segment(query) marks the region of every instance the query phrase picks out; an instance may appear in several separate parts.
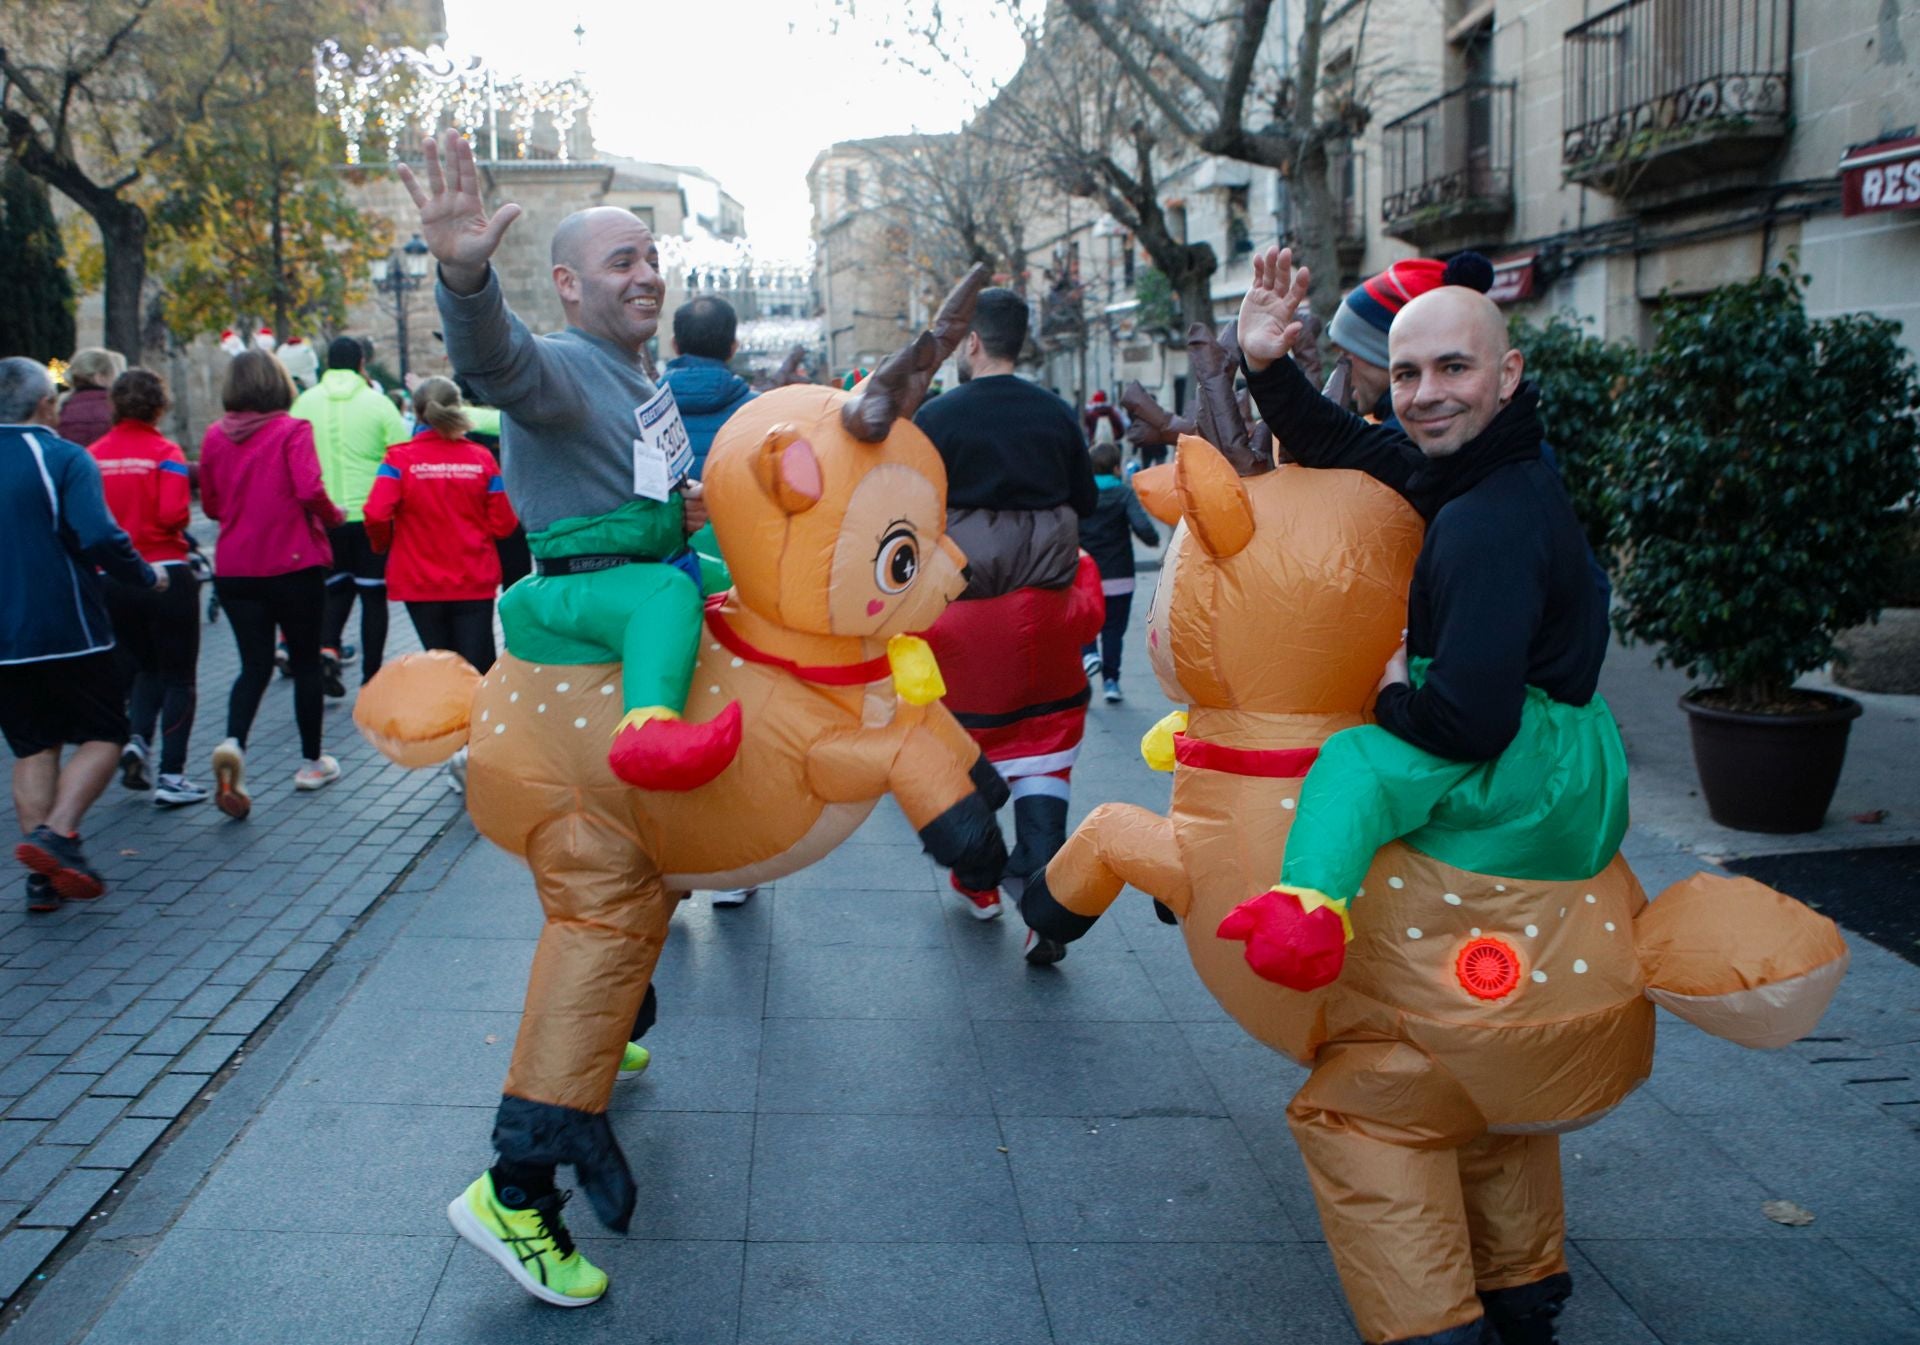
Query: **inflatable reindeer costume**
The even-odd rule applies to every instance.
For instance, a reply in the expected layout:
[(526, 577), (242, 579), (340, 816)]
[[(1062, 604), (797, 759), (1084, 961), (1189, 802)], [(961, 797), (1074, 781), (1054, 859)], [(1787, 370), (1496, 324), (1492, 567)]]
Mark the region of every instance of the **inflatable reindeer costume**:
[[(1040, 933), (1065, 941), (1081, 936), (1130, 883), (1177, 916), (1201, 980), (1250, 1034), (1312, 1068), (1288, 1111), (1346, 1294), (1366, 1341), (1453, 1345), (1547, 1345), (1567, 1291), (1558, 1135), (1600, 1119), (1650, 1074), (1656, 1002), (1713, 1033), (1755, 1047), (1779, 1047), (1812, 1029), (1845, 971), (1848, 953), (1832, 921), (1757, 883), (1698, 874), (1649, 901), (1611, 843), (1584, 874), (1544, 868), (1528, 837), (1577, 815), (1607, 826), (1604, 815), (1563, 808), (1592, 762), (1532, 761), (1536, 791), (1495, 826), (1464, 783), (1428, 806), (1433, 821), (1359, 859), (1361, 882), (1350, 909), (1272, 890), (1301, 818), (1302, 781), (1332, 738), (1365, 725), (1379, 671), (1399, 642), (1422, 521), (1396, 493), (1359, 472), (1274, 466), (1254, 453), (1230, 392), (1233, 363), (1196, 328), (1201, 437), (1181, 436), (1174, 471), (1180, 519), (1150, 612), (1149, 652), (1162, 689), (1191, 708), (1149, 734), (1143, 750), (1174, 775), (1169, 814), (1112, 804), (1094, 810), (1022, 899), (1022, 913)], [(1487, 821), (1475, 836), (1439, 836), (1461, 816)]]
[(731, 418), (717, 436), (704, 477), (714, 527), (734, 588), (707, 601), (693, 689), (696, 706), (741, 705), (744, 732), (738, 756), (710, 783), (691, 791), (641, 791), (623, 784), (609, 769), (603, 744), (622, 715), (618, 664), (542, 666), (508, 655), (482, 680), (457, 658), (422, 654), (390, 664), (361, 695), (355, 719), (376, 747), (404, 765), (427, 765), (470, 743), (467, 805), (479, 831), (529, 862), (546, 916), (493, 1137), (502, 1162), (449, 1208), (456, 1227), (540, 1299), (569, 1307), (594, 1301), (606, 1279), (575, 1252), (559, 1221), (557, 1196), (518, 1210), (495, 1187), (500, 1173), (572, 1164), (603, 1223), (624, 1231), (636, 1199), (633, 1182), (605, 1114), (618, 1066), (682, 890), (765, 883), (816, 862), (855, 831), (884, 793), (893, 795), (935, 859), (982, 887), (998, 883), (1007, 853), (992, 814), (1007, 800), (1006, 786), (941, 703), (938, 669), (917, 637), (962, 589), (965, 558), (945, 536), (945, 476), (938, 454), (909, 419), (986, 278), (981, 267), (950, 298), (930, 331), (888, 361), (854, 394), (799, 384), (762, 395)]

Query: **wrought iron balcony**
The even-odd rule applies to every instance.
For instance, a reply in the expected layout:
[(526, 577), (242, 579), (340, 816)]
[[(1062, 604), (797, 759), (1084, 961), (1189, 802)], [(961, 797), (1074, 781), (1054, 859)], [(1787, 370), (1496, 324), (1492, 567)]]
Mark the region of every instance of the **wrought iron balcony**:
[(1626, 0), (1567, 31), (1564, 46), (1563, 164), (1568, 178), (1640, 204), (1655, 204), (1750, 184), (1783, 144), (1791, 105), (1792, 0)]
[(1385, 232), (1421, 247), (1498, 231), (1512, 214), (1514, 83), (1471, 83), (1449, 91), (1382, 127), (1385, 195), (1382, 211)]

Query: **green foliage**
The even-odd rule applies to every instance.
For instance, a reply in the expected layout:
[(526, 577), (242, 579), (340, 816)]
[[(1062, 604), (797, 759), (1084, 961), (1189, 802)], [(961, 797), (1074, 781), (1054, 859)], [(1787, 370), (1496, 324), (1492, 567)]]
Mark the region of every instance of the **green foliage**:
[(1836, 634), (1872, 618), (1893, 595), (1905, 519), (1898, 505), (1920, 487), (1920, 375), (1897, 341), (1898, 323), (1867, 315), (1810, 321), (1802, 302), (1801, 278), (1785, 265), (1772, 274), (1664, 306), (1654, 347), (1617, 404), (1621, 465), (1619, 539), (1632, 558), (1617, 587), (1621, 633), (1660, 645), (1660, 659), (1727, 688), (1733, 704), (1756, 707), (1775, 702), (1797, 677), (1830, 661)]
[(75, 346), (74, 293), (64, 261), (61, 233), (53, 214), (45, 186), (34, 179), (11, 159), (0, 173), (0, 297), (0, 357), (22, 355), (41, 361), (71, 356)]
[(1136, 329), (1170, 328), (1178, 322), (1178, 307), (1171, 283), (1165, 272), (1157, 268), (1143, 268), (1136, 273), (1135, 294), (1139, 306), (1136, 313)]
[(1630, 345), (1602, 341), (1570, 316), (1556, 314), (1543, 326), (1535, 326), (1516, 316), (1510, 324), (1511, 338), (1526, 360), (1526, 375), (1540, 387), (1542, 419), (1574, 507), (1597, 557), (1611, 570), (1615, 565), (1616, 527), (1614, 489), (1618, 477), (1619, 449), (1614, 434), (1620, 397), (1633, 376), (1640, 357)]

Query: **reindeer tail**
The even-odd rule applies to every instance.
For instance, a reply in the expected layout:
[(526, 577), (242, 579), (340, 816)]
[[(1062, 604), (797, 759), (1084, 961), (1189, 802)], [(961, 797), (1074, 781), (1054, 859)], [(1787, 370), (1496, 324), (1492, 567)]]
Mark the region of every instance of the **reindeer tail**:
[(364, 738), (388, 759), (411, 769), (442, 763), (467, 743), (474, 696), (482, 678), (468, 662), (450, 651), (439, 650), (408, 655), (385, 663), (377, 675), (361, 689), (354, 710), (354, 721)]
[(1847, 969), (1851, 956), (1835, 922), (1796, 900), (1755, 881), (1701, 873), (1673, 885), (1641, 910), (1634, 922), (1634, 936), (1650, 999), (1713, 1035), (1755, 1048), (1779, 1048), (1803, 1037), (1817, 1026)]

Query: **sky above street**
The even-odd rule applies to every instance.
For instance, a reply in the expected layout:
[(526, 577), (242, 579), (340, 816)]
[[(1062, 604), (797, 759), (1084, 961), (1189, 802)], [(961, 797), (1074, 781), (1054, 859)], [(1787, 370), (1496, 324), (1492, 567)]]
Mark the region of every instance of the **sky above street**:
[[(877, 44), (889, 34), (898, 38), (899, 6), (868, 0), (852, 13), (832, 0), (632, 0), (446, 0), (450, 48), (481, 56), (504, 72), (547, 78), (580, 70), (595, 98), (591, 121), (601, 150), (630, 157), (702, 167), (746, 207), (749, 233), (762, 255), (797, 256), (808, 238), (810, 218), (804, 173), (818, 152), (837, 139), (958, 128), (975, 102), (966, 81), (948, 70), (929, 76), (911, 70)], [(1020, 54), (1009, 27), (994, 18), (992, 0), (951, 0), (946, 9), (978, 50), (982, 70), (1010, 74)]]

